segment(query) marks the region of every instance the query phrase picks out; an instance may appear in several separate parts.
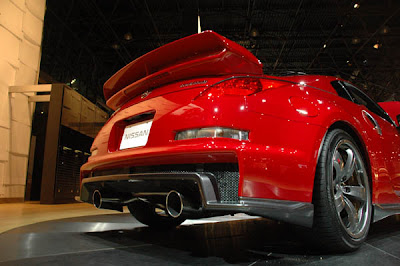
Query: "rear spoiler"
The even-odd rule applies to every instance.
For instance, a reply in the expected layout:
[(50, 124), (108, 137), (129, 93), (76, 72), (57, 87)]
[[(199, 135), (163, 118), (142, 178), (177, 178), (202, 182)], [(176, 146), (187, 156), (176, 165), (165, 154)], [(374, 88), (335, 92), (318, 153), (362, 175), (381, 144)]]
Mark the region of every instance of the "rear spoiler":
[(105, 98), (109, 107), (114, 110), (120, 107), (129, 100), (139, 95), (144, 92), (169, 83), (181, 80), (204, 76), (214, 76), (230, 74), (250, 74), (257, 75), (262, 74), (262, 64), (256, 57), (243, 47), (212, 31), (207, 31), (186, 37), (165, 45), (142, 56), (133, 61), (120, 70), (109, 79), (104, 85), (103, 90)]

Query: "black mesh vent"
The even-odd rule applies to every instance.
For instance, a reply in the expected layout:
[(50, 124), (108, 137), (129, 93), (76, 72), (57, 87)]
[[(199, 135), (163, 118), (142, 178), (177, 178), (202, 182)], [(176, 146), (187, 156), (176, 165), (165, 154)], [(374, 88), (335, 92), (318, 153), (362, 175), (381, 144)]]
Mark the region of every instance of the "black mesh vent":
[(237, 203), (239, 200), (238, 194), (239, 172), (235, 171), (236, 172), (222, 171), (216, 171), (218, 172), (213, 172), (216, 178), (219, 192), (220, 193), (221, 203)]
[[(238, 203), (239, 199), (238, 194), (239, 172), (237, 171), (208, 171), (206, 172), (211, 172), (215, 176), (220, 197), (220, 202), (229, 204), (230, 203)], [(163, 172), (172, 173), (170, 172), (179, 173), (186, 173), (190, 171), (165, 171)]]
[(239, 199), (238, 194), (239, 174), (238, 165), (233, 163), (218, 163), (214, 164), (196, 164), (174, 165), (161, 165), (149, 166), (133, 167), (121, 169), (114, 169), (97, 171), (92, 173), (92, 176), (98, 176), (122, 174), (149, 173), (157, 172), (158, 173), (164, 172), (168, 173), (173, 172), (178, 172), (185, 173), (189, 172), (206, 173), (206, 172), (214, 174), (219, 192), (220, 202), (229, 204), (238, 203)]

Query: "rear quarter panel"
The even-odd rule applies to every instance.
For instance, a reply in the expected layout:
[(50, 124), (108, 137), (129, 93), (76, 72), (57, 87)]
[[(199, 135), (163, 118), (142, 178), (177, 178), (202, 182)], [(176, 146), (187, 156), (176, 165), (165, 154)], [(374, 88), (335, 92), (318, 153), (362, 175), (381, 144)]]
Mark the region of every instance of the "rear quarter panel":
[[(287, 131), (276, 128), (272, 125), (271, 128), (280, 132), (281, 146), (290, 149), (296, 147), (302, 152), (302, 160), (310, 171), (305, 171), (298, 165), (297, 169), (294, 169), (291, 174), (300, 177), (299, 173), (305, 172), (302, 178), (306, 194), (312, 193), (316, 166), (318, 157), (318, 153), (325, 134), (331, 127), (337, 125), (338, 122), (344, 123), (352, 129), (361, 143), (361, 149), (365, 155), (365, 159), (373, 185), (373, 202), (378, 203), (391, 203), (398, 202), (399, 198), (395, 195), (390, 180), (396, 173), (387, 165), (387, 149), (383, 147), (388, 145), (362, 114), (363, 110), (368, 111), (380, 124), (391, 128), (391, 125), (380, 117), (369, 111), (363, 106), (357, 105), (345, 99), (339, 97), (330, 91), (304, 85), (287, 85), (289, 86), (268, 90), (253, 96), (248, 97), (248, 105), (250, 110), (259, 113), (264, 117), (272, 117), (298, 123), (298, 126)], [(292, 107), (289, 99), (292, 97), (300, 97), (314, 106), (318, 111), (318, 115), (312, 117), (299, 113), (296, 109)], [(320, 130), (316, 130), (313, 125), (320, 127)], [(290, 182), (295, 185), (300, 185), (296, 182)], [(281, 159), (289, 158), (291, 156), (286, 156)]]

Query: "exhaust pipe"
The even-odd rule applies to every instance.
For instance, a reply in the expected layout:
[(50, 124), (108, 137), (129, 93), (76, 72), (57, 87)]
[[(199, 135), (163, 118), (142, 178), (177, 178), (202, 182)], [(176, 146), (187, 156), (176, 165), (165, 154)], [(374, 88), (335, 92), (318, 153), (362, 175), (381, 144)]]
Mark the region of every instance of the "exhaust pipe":
[(100, 191), (99, 190), (95, 190), (92, 195), (92, 202), (94, 206), (98, 209), (105, 209), (116, 210), (122, 212), (123, 212), (123, 208), (121, 203), (119, 199), (109, 198), (103, 198)]
[[(142, 201), (146, 199), (140, 199), (139, 197), (147, 198), (153, 196), (160, 196), (165, 197), (165, 206), (160, 205), (161, 209), (165, 210), (166, 214), (172, 218), (176, 218), (180, 217), (183, 212), (189, 212), (194, 213), (199, 212), (199, 208), (194, 208), (191, 202), (178, 192), (174, 190), (172, 190), (167, 193), (163, 192), (145, 193), (136, 193), (133, 198), (126, 200), (125, 201), (119, 198), (104, 198), (99, 190), (95, 190), (92, 195), (92, 202), (95, 207), (99, 209), (106, 209), (115, 210), (123, 212), (123, 207), (135, 201), (140, 200)], [(163, 202), (162, 200), (158, 201), (158, 200), (148, 198), (146, 201), (151, 204), (155, 204)]]
[(92, 195), (92, 202), (95, 207), (99, 209), (101, 208), (102, 202), (102, 198), (101, 194), (99, 190), (95, 190)]
[(184, 208), (184, 204), (183, 197), (180, 193), (174, 190), (172, 190), (167, 194), (166, 199), (166, 210), (168, 215), (174, 218), (178, 218), (182, 213)]

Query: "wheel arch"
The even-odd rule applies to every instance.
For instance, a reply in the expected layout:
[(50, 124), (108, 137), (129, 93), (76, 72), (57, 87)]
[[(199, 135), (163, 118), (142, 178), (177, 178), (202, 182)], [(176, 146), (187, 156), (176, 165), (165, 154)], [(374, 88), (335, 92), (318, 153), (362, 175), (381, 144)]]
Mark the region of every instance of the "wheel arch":
[[(335, 129), (341, 129), (343, 130), (351, 136), (356, 143), (359, 148), (364, 160), (365, 161), (369, 179), (370, 184), (371, 196), (373, 200), (373, 183), (371, 163), (366, 146), (366, 145), (358, 131), (349, 123), (345, 121), (336, 121), (329, 127), (326, 133), (326, 134), (331, 131)], [(324, 139), (321, 144), (321, 148), (323, 144)]]
[[(335, 207), (334, 192), (329, 183), (329, 178), (325, 178), (326, 170), (325, 161), (320, 159), (325, 157), (330, 158), (329, 155), (335, 148), (331, 141), (338, 141), (345, 136), (336, 130), (338, 129), (347, 133), (353, 140), (353, 146), (357, 145), (361, 156), (364, 162), (370, 186), (372, 189), (370, 161), (362, 133), (358, 130), (356, 126), (344, 120), (336, 120), (328, 127), (326, 127), (326, 132), (321, 143), (321, 151), (318, 155), (318, 160), (316, 174), (314, 181), (313, 198), (314, 210), (313, 229), (320, 238), (328, 240), (329, 243), (322, 242), (318, 238), (319, 243), (327, 246), (330, 250), (341, 251), (349, 251), (357, 249), (365, 239), (367, 235), (370, 223), (374, 216), (374, 209), (372, 205), (362, 214), (363, 223), (358, 227), (360, 231), (354, 231), (357, 235), (356, 239), (351, 235), (352, 231), (349, 233), (347, 225), (341, 221), (341, 211)], [(371, 199), (373, 195), (370, 193)]]

